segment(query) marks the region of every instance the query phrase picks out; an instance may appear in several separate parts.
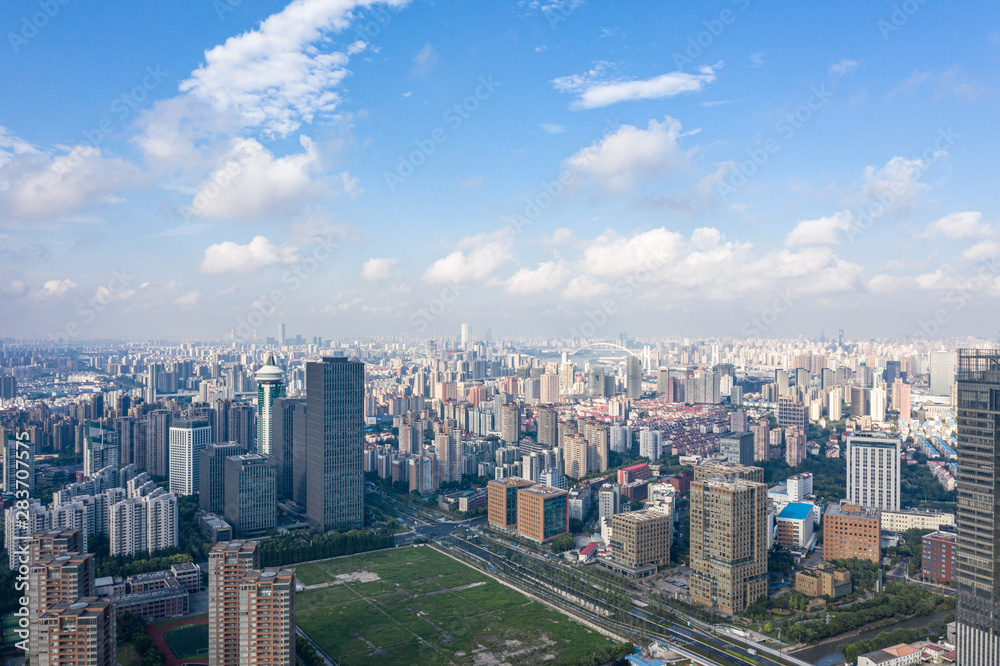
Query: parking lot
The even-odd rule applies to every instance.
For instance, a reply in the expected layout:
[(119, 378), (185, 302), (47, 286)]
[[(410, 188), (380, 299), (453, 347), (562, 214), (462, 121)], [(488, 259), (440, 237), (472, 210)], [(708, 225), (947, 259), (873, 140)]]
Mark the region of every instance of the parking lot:
[(691, 570), (686, 567), (674, 567), (663, 570), (655, 576), (644, 581), (644, 583), (651, 585), (657, 591), (672, 597), (686, 600), (690, 597), (689, 578)]

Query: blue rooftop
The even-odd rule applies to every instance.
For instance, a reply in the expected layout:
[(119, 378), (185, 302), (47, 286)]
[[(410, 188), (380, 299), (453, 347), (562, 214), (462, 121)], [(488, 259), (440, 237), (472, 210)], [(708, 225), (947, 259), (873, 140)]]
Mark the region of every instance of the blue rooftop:
[(814, 505), (807, 503), (793, 502), (795, 503), (789, 503), (781, 512), (778, 517), (795, 520), (802, 520), (808, 517), (813, 510)]

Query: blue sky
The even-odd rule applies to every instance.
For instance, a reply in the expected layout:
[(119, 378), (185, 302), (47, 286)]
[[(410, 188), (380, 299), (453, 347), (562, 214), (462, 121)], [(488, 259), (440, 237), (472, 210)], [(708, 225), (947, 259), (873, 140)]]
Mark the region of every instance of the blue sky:
[(137, 2), (127, 4), (4, 2), (0, 19), (0, 337), (220, 337), (273, 335), (282, 321), (291, 332), (335, 338), (361, 334), (454, 335), (461, 321), (505, 335), (795, 335), (842, 328), (863, 337), (996, 334), (1000, 247), (993, 170), (1000, 28), (996, 3), (862, 2), (781, 7), (749, 0), (702, 3), (588, 3), (569, 0), (368, 3), (351, 0)]

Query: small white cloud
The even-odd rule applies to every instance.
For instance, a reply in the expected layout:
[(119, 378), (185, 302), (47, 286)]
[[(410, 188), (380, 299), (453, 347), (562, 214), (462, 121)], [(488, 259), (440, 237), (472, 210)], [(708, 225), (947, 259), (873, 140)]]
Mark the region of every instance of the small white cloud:
[(15, 279), (10, 282), (7, 289), (8, 293), (15, 295), (19, 295), (23, 294), (26, 290), (26, 285), (24, 281), (19, 279)]
[(967, 260), (973, 262), (979, 262), (991, 259), (1000, 255), (1000, 243), (993, 241), (982, 241), (964, 251), (962, 257)]
[(698, 92), (714, 81), (716, 77), (713, 67), (702, 67), (697, 75), (678, 71), (643, 80), (603, 81), (603, 74), (607, 67), (607, 63), (600, 63), (587, 74), (561, 77), (551, 81), (556, 91), (578, 93), (579, 97), (569, 107), (573, 109), (590, 109), (603, 107), (625, 101), (659, 99), (676, 96), (685, 93)]
[(482, 175), (477, 175), (464, 179), (461, 183), (461, 187), (468, 189), (474, 189), (483, 185), (484, 179)]
[(749, 56), (750, 64), (750, 68), (758, 68), (763, 67), (766, 63), (766, 51), (759, 51), (754, 53)]
[(497, 268), (513, 259), (513, 241), (510, 231), (505, 228), (496, 232), (467, 237), (458, 243), (458, 249), (433, 263), (424, 273), (423, 279), (430, 282), (444, 283), (448, 282), (459, 283), (471, 281), (483, 281), (490, 277)]
[(943, 236), (952, 239), (958, 240), (983, 238), (992, 234), (993, 230), (991, 225), (982, 223), (982, 213), (974, 211), (954, 212), (929, 224), (923, 235), (928, 237)]
[(849, 211), (841, 211), (832, 216), (799, 222), (787, 237), (785, 243), (787, 247), (806, 245), (830, 245), (840, 243), (839, 232), (847, 231), (853, 225), (854, 217)]
[(871, 293), (879, 295), (900, 292), (914, 285), (914, 280), (910, 278), (881, 274), (873, 277), (868, 281), (867, 290)]
[(187, 308), (193, 307), (198, 304), (201, 298), (201, 293), (197, 291), (189, 291), (174, 299), (174, 303), (182, 307)]
[[(882, 167), (867, 166), (863, 174), (864, 182), (860, 194), (850, 198), (847, 203), (859, 207), (878, 201), (891, 213), (906, 213), (914, 208), (921, 195), (930, 187), (919, 180), (930, 166), (923, 159), (911, 159), (898, 156), (893, 158)], [(942, 150), (934, 159), (944, 154)]]
[(364, 263), (361, 272), (361, 276), (364, 280), (371, 281), (378, 281), (387, 280), (393, 277), (396, 273), (394, 269), (399, 260), (395, 258), (375, 258), (373, 257)]
[(845, 58), (830, 66), (830, 73), (835, 74), (842, 76), (854, 70), (859, 65), (858, 61)]
[(414, 65), (413, 72), (417, 77), (425, 77), (434, 67), (438, 61), (438, 55), (432, 45), (428, 43), (416, 55), (413, 60)]
[(52, 296), (56, 296), (61, 295), (77, 287), (77, 284), (72, 280), (67, 278), (60, 280), (50, 280), (45, 282), (42, 286), (42, 290), (45, 295)]
[(536, 269), (522, 268), (504, 282), (504, 290), (508, 293), (514, 295), (522, 295), (533, 294), (553, 290), (563, 283), (569, 276), (570, 268), (562, 262), (550, 261), (541, 263)]
[(228, 241), (212, 245), (206, 248), (199, 270), (203, 273), (211, 274), (232, 273), (252, 273), (273, 265), (296, 263), (300, 257), (295, 246), (286, 247), (273, 245), (265, 236), (257, 236), (244, 246)]
[(549, 134), (560, 134), (566, 132), (566, 128), (562, 125), (546, 123), (539, 124), (539, 126), (543, 131)]

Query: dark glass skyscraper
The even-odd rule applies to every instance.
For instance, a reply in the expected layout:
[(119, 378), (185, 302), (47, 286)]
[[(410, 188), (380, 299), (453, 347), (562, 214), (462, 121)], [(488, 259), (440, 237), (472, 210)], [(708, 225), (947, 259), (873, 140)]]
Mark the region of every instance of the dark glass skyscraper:
[(307, 463), (306, 510), (308, 521), (314, 529), (323, 530), (362, 528), (364, 520), (363, 487), (364, 364), (344, 357), (324, 357), (322, 362), (307, 363), (306, 378), (307, 398), (306, 459)]
[(998, 546), (998, 534), (1000, 486), (997, 473), (1000, 462), (1000, 350), (960, 350), (958, 360), (957, 395), (958, 465), (957, 547), (956, 551), (957, 625), (958, 666), (978, 666), (986, 664), (1000, 664), (1000, 550)]

